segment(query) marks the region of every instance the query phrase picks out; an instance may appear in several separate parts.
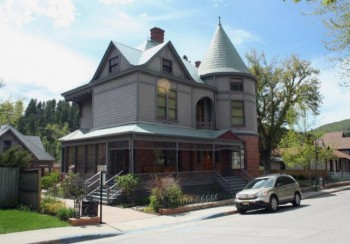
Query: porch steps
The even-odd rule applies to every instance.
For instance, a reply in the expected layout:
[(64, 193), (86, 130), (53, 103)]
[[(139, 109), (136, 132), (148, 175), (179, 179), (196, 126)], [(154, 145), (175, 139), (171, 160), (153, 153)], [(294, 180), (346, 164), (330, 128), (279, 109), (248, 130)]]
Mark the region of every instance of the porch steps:
[[(121, 191), (113, 189), (109, 190), (111, 191), (110, 193), (112, 194), (109, 194), (114, 196), (108, 199), (107, 194), (107, 189), (108, 188), (104, 187), (102, 189), (102, 202), (104, 205), (108, 205), (112, 204), (116, 202), (119, 196), (121, 196)], [(87, 197), (94, 200), (95, 201), (100, 201), (100, 188), (95, 191), (89, 194)]]
[(222, 177), (229, 183), (230, 187), (230, 193), (234, 195), (238, 192), (241, 191), (246, 185), (247, 183), (248, 182), (239, 176), (228, 176), (226, 177)]

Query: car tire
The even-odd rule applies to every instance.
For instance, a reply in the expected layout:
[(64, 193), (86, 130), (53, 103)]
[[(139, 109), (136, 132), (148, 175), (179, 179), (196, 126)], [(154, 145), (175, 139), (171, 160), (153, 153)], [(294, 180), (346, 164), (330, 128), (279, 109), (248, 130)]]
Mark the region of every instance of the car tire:
[(293, 203), (292, 201), (293, 206), (297, 207), (300, 206), (301, 202), (301, 198), (299, 193), (295, 193)]
[(238, 212), (238, 213), (243, 214), (247, 213), (246, 212), (246, 210), (239, 207), (236, 207), (236, 208)]
[(269, 209), (268, 207), (269, 211), (274, 212), (276, 212), (278, 209), (278, 204), (279, 206), (278, 200), (276, 196), (271, 196), (270, 200)]

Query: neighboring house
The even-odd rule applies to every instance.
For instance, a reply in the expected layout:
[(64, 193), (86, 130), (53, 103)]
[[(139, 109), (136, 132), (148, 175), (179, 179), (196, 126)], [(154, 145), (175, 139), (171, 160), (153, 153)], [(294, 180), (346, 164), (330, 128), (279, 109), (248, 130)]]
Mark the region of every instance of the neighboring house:
[(38, 168), (42, 169), (42, 173), (45, 170), (51, 171), (53, 167), (53, 162), (56, 160), (44, 150), (42, 142), (39, 136), (26, 136), (22, 134), (10, 125), (4, 125), (0, 127), (0, 153), (4, 152), (8, 149), (15, 146), (19, 146), (31, 153), (33, 159), (30, 163), (30, 168)]
[(323, 145), (333, 150), (333, 154), (337, 158), (326, 162), (326, 168), (329, 173), (333, 176), (338, 177), (343, 177), (345, 176), (350, 177), (350, 137), (345, 137), (343, 132), (329, 132), (331, 133), (326, 133), (318, 140), (322, 141)]
[[(164, 30), (156, 27), (152, 28), (150, 40), (135, 48), (113, 41), (109, 45), (91, 81), (84, 85), (62, 94), (66, 100), (76, 102), (80, 109), (80, 129), (69, 134), (60, 139), (62, 143), (62, 171), (67, 172), (71, 169), (77, 173), (92, 174), (105, 169), (110, 176), (123, 170), (140, 176), (164, 172), (176, 172), (183, 175), (201, 172), (217, 172), (222, 175), (247, 174), (257, 177), (259, 160), (256, 103), (256, 78), (249, 71), (219, 22), (205, 59), (192, 65), (185, 56), (181, 58), (170, 41), (164, 42)], [(194, 46), (198, 43), (187, 43)]]

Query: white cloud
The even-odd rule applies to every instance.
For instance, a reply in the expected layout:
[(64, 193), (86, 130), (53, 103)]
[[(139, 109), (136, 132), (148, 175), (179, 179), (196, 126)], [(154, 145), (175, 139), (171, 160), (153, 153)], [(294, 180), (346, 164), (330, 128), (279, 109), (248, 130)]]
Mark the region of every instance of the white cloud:
[(233, 29), (232, 27), (228, 26), (224, 26), (224, 28), (226, 32), (235, 46), (238, 46), (243, 44), (244, 43), (253, 41), (255, 42), (259, 42), (260, 40), (261, 39), (257, 36), (246, 30), (242, 29)]
[(71, 50), (51, 41), (19, 31), (4, 24), (0, 23), (0, 28), (2, 31), (2, 36), (0, 40), (1, 53), (0, 58), (0, 76), (7, 85), (0, 89), (0, 93), (3, 99), (9, 96), (16, 99), (23, 98), (36, 98), (40, 100), (45, 100), (55, 98), (61, 98), (60, 93), (66, 91), (83, 84), (90, 80), (97, 66), (94, 62)]
[(3, 4), (0, 7), (0, 13), (2, 16), (2, 21), (14, 22), (18, 26), (22, 26), (32, 21), (37, 17), (44, 17), (48, 18), (52, 20), (55, 27), (66, 27), (75, 21), (76, 10), (74, 5), (71, 0), (19, 0), (15, 1), (11, 0), (5, 0)]

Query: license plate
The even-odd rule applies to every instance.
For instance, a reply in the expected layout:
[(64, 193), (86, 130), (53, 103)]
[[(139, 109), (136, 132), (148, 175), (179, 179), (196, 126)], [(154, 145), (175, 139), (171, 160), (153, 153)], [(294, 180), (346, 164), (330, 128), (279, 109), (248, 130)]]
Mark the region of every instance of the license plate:
[(249, 201), (244, 201), (243, 200), (242, 205), (244, 205), (248, 206), (249, 205)]

